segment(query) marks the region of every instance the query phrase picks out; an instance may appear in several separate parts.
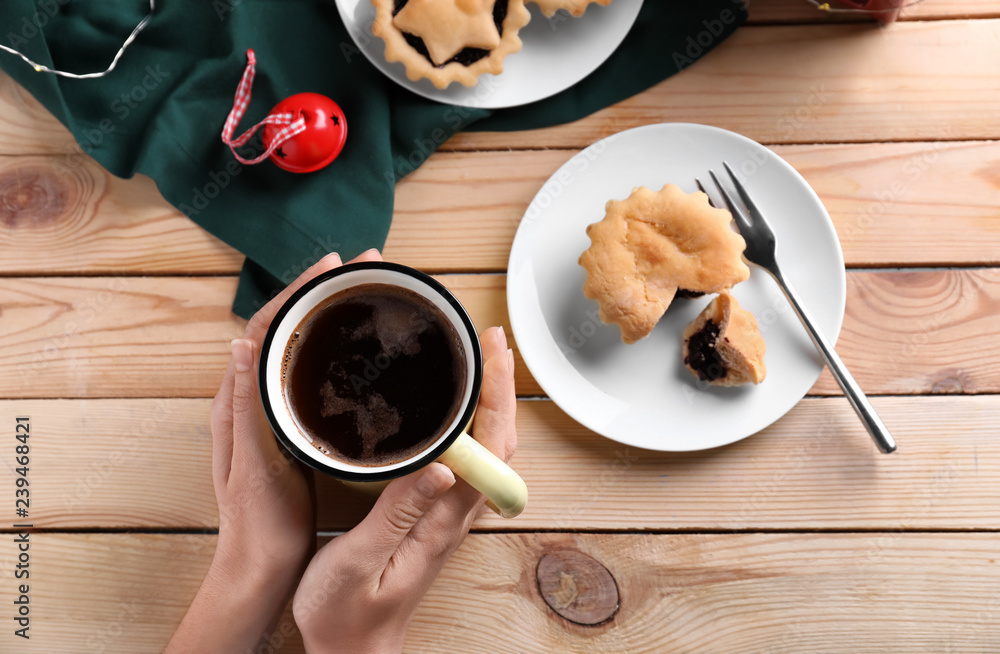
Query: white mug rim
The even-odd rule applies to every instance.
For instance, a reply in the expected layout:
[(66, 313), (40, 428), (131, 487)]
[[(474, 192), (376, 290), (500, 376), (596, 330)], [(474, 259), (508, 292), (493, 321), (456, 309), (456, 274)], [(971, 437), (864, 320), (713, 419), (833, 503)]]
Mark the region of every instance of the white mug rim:
[[(260, 397), (265, 413), (279, 443), (298, 460), (311, 468), (345, 481), (383, 481), (410, 473), (438, 458), (466, 430), (477, 405), (482, 382), (483, 360), (480, 342), (473, 323), (466, 310), (448, 289), (432, 277), (415, 269), (396, 263), (375, 261), (346, 264), (323, 273), (310, 280), (289, 297), (272, 320), (262, 345), (258, 366)], [(268, 373), (276, 355), (279, 365), (287, 343), (276, 343), (276, 337), (293, 309), (299, 309), (304, 298), (322, 284), (341, 276), (370, 271), (386, 271), (387, 278), (402, 275), (418, 283), (421, 289), (411, 289), (438, 305), (442, 303), (457, 313), (458, 321), (447, 316), (457, 330), (468, 339), (467, 366), (469, 378), (463, 403), (458, 416), (444, 433), (430, 446), (405, 460), (382, 466), (362, 466), (348, 463), (324, 454), (309, 444), (307, 450), (300, 441), (309, 441), (299, 428), (294, 434), (287, 433), (294, 424), (280, 388), (273, 389)], [(389, 280), (373, 282), (369, 279), (338, 288), (331, 293), (317, 295), (304, 310), (306, 314), (329, 297), (363, 283), (383, 283), (394, 286), (401, 286)], [(277, 346), (281, 352), (274, 353)]]

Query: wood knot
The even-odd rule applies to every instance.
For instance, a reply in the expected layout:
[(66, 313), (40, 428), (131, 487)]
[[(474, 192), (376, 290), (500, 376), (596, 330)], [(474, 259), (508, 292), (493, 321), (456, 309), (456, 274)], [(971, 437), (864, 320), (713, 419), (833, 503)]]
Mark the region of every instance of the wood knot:
[(545, 553), (538, 562), (536, 573), (539, 591), (546, 604), (559, 615), (570, 622), (587, 626), (599, 625), (611, 619), (619, 608), (619, 594), (616, 581), (608, 569), (591, 556), (575, 550), (559, 550)]
[(949, 377), (939, 380), (932, 386), (931, 393), (936, 394), (959, 394), (964, 393), (964, 385), (959, 377)]
[(28, 224), (41, 224), (55, 221), (65, 214), (73, 193), (64, 176), (56, 174), (50, 167), (35, 165), (22, 165), (15, 168), (0, 171), (0, 222), (9, 227)]

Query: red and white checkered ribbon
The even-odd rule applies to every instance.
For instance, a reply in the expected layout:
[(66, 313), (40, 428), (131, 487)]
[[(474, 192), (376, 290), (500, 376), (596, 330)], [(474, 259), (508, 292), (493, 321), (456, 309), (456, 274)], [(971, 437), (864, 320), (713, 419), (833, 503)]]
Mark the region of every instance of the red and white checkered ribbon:
[[(266, 159), (287, 140), (307, 129), (304, 116), (291, 113), (270, 114), (258, 123), (238, 137), (233, 140), (233, 132), (241, 120), (251, 99), (251, 89), (255, 72), (256, 60), (254, 50), (248, 49), (247, 54), (247, 65), (235, 96), (233, 107), (226, 120), (222, 133), (222, 141), (228, 145), (236, 159), (245, 164), (256, 164)], [(260, 127), (266, 124), (285, 125), (274, 134), (264, 153), (253, 159), (247, 160), (235, 150), (246, 143)]]

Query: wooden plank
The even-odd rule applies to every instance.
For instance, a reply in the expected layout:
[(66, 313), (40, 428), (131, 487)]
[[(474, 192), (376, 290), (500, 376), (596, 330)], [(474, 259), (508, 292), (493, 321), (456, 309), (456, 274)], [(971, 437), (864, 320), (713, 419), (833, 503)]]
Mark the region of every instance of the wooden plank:
[[(213, 397), (229, 358), (229, 341), (241, 335), (246, 322), (231, 313), (230, 307), (237, 279), (229, 277), (142, 278), (128, 277), (57, 278), (11, 278), (0, 289), (0, 397)], [(475, 275), (443, 278), (483, 328), (504, 323), (510, 333), (505, 307), (505, 276)], [(539, 389), (522, 363), (516, 381), (527, 393), (538, 394)]]
[(237, 273), (243, 261), (242, 255), (203, 230), (165, 201), (150, 178), (140, 175), (127, 181), (113, 176), (88, 157), (81, 155), (73, 160), (58, 156), (0, 157), (0, 273), (22, 273), (28, 270), (43, 274), (78, 272), (105, 274), (118, 272), (139, 273)]
[[(229, 340), (242, 334), (243, 321), (229, 313), (236, 278), (53, 277), (49, 278), (8, 278), (0, 288), (0, 397), (213, 397), (229, 358)], [(987, 269), (849, 273), (847, 310), (838, 350), (866, 392), (880, 394), (949, 393), (994, 393), (1000, 391), (1000, 351), (994, 346), (1000, 329), (1000, 268)], [(456, 293), (480, 328), (500, 323), (511, 333), (506, 312), (505, 275), (446, 275), (439, 278)], [(517, 365), (516, 381), (519, 395), (542, 394), (521, 359), (514, 342)], [(824, 374), (811, 393), (839, 393), (837, 386)]]
[(1000, 134), (995, 108), (1000, 102), (1000, 42), (995, 37), (1000, 25), (997, 20), (902, 22), (885, 31), (871, 24), (753, 27), (743, 28), (693, 66), (638, 95), (573, 123), (541, 130), (513, 132), (463, 132), (444, 144), (446, 150), (577, 148), (631, 127), (668, 121), (703, 123), (730, 129), (767, 144), (788, 143), (996, 139)]
[(394, 216), (384, 250), (386, 258), (400, 261), (419, 268), (440, 271), (505, 271), (514, 235), (529, 204), (548, 178), (575, 153), (559, 151), (509, 152), (439, 153), (431, 156), (426, 164), (397, 184)]
[[(868, 16), (850, 13), (839, 13), (822, 11), (806, 0), (751, 0), (749, 4), (749, 24), (800, 23), (839, 22), (843, 21), (872, 20)], [(1000, 17), (1000, 2), (994, 0), (905, 0), (905, 5), (899, 16), (899, 20), (939, 20), (973, 18), (993, 18)], [(834, 1), (829, 4), (835, 8), (844, 6)]]
[[(991, 393), (1000, 387), (1000, 359), (993, 335), (1000, 327), (1000, 268), (979, 270), (854, 273), (848, 275), (848, 298), (845, 321), (836, 349), (867, 393)], [(839, 388), (828, 371), (824, 372), (810, 394), (840, 393)]]
[(236, 288), (236, 278), (103, 277), (83, 278), (50, 278), (33, 279), (15, 278), (4, 280), (0, 295), (0, 371), (0, 397), (175, 396), (213, 396), (229, 358), (229, 342), (241, 334), (245, 323), (231, 313), (230, 305)]
[[(532, 497), (525, 512), (512, 522), (487, 514), (476, 523), (476, 529), (661, 530), (875, 529), (892, 530), (945, 529), (994, 529), (1000, 522), (1000, 438), (1000, 396), (882, 397), (873, 401), (900, 444), (893, 456), (879, 455), (844, 398), (806, 398), (782, 420), (751, 438), (717, 451), (685, 454), (658, 453), (625, 446), (596, 435), (572, 420), (550, 401), (520, 401), (518, 408), (519, 449), (512, 463), (528, 484)], [(124, 528), (217, 529), (218, 521), (211, 471), (210, 400), (204, 399), (109, 400), (0, 400), (0, 424), (11, 425), (18, 414), (32, 417), (30, 481), (32, 490), (31, 521), (36, 527), (51, 529)], [(317, 475), (320, 529), (349, 529), (367, 513), (374, 497), (348, 490), (327, 476)], [(13, 488), (15, 471), (0, 466), (0, 484)], [(5, 526), (18, 521), (12, 504), (2, 510)]]
[[(1000, 136), (994, 109), (1000, 102), (1000, 74), (993, 62), (1000, 60), (1000, 41), (996, 41), (997, 19), (903, 22), (883, 31), (872, 24), (767, 26), (745, 27), (694, 66), (639, 95), (569, 125), (540, 130), (502, 133), (462, 133), (444, 145), (449, 150), (491, 150), (583, 147), (599, 139), (631, 127), (664, 121), (708, 123), (733, 130), (765, 143), (783, 143), (995, 139)], [(0, 154), (47, 154), (79, 151), (67, 131), (37, 106), (7, 77), (0, 74)]]
[(0, 70), (0, 154), (8, 155), (31, 154), (59, 154), (61, 159), (70, 163), (78, 159), (82, 151), (75, 141), (71, 133), (28, 92), (4, 72)]
[[(935, 142), (777, 146), (773, 149), (802, 173), (824, 201), (836, 225), (848, 266), (999, 264), (1000, 260), (1000, 142)], [(71, 169), (62, 168), (58, 157), (0, 157), (0, 274), (31, 275), (61, 273), (191, 274), (239, 272), (243, 256), (210, 235), (162, 200), (152, 181), (141, 175), (131, 180), (116, 179), (89, 159)], [(540, 186), (575, 152), (557, 151), (439, 153), (398, 185), (395, 214), (385, 250), (385, 257), (431, 272), (505, 271), (512, 241), (521, 217)]]
[[(922, 653), (995, 651), (1000, 646), (999, 541), (993, 534), (873, 534), (604, 535), (544, 534), (483, 534), (470, 536), (449, 562), (419, 608), (407, 635), (407, 653), (597, 653), (722, 652), (745, 654), (764, 651), (878, 654), (885, 651)], [(34, 534), (31, 538), (31, 646), (41, 652), (158, 652), (179, 622), (210, 562), (216, 537), (148, 534)], [(534, 568), (543, 554), (564, 551), (584, 553), (614, 576), (621, 606), (609, 623), (584, 628), (557, 617), (539, 595)], [(272, 650), (283, 653), (304, 651), (287, 612), (278, 627), (282, 642)], [(579, 570), (565, 571), (566, 599), (586, 589), (577, 585)], [(23, 651), (24, 645), (7, 629), (0, 636), (3, 651)], [(10, 607), (15, 599), (13, 582), (0, 586), (0, 601)]]
[(832, 216), (848, 266), (969, 265), (1000, 263), (1000, 142), (933, 142), (859, 145), (782, 146), (774, 149), (804, 176), (821, 198)]

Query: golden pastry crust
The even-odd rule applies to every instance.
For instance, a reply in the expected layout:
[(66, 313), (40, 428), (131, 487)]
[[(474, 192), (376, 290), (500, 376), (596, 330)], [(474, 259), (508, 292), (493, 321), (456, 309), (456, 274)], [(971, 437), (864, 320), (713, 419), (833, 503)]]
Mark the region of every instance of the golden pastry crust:
[(597, 4), (602, 6), (606, 6), (610, 4), (612, 0), (528, 0), (538, 6), (544, 15), (551, 17), (560, 9), (565, 9), (571, 14), (575, 16), (579, 16), (583, 15), (590, 4)]
[(584, 294), (600, 302), (600, 319), (607, 324), (614, 323), (620, 326), (624, 343), (633, 343), (648, 335), (660, 319), (679, 289), (703, 293), (715, 293), (728, 289), (749, 277), (749, 269), (740, 257), (746, 245), (744, 239), (730, 227), (731, 215), (728, 211), (711, 207), (704, 192), (685, 193), (677, 186), (667, 184), (658, 193), (644, 187), (636, 188), (626, 200), (607, 202), (605, 219), (586, 228), (593, 245), (581, 255), (579, 262), (587, 271)]
[(683, 354), (685, 367), (701, 380), (720, 386), (733, 386), (747, 383), (760, 384), (767, 374), (764, 359), (766, 347), (753, 314), (741, 307), (734, 297), (723, 292), (713, 300), (684, 331)]
[[(503, 33), (499, 34), (492, 22), (493, 8), (496, 3), (492, 0), (412, 0), (394, 17), (395, 0), (371, 0), (376, 10), (376, 17), (372, 29), (373, 34), (385, 41), (385, 59), (390, 62), (401, 62), (405, 65), (407, 77), (414, 81), (427, 77), (437, 88), (443, 89), (456, 81), (468, 87), (475, 86), (480, 75), (485, 73), (500, 74), (503, 70), (503, 58), (520, 50), (522, 44), (517, 32), (530, 21), (530, 14), (524, 5), (524, 0), (508, 0), (507, 14), (502, 23)], [(442, 53), (453, 48), (457, 37), (462, 47), (480, 47), (491, 50), (487, 56), (467, 66), (456, 61), (437, 67), (406, 41), (404, 30), (395, 20), (402, 15), (400, 22), (412, 29), (427, 29), (425, 43), (432, 56), (443, 57)], [(435, 34), (443, 35), (443, 42), (430, 45), (427, 41), (433, 39)], [(483, 17), (488, 18), (493, 34), (484, 29)], [(494, 43), (495, 47), (484, 47)], [(404, 15), (408, 7), (411, 11)]]

